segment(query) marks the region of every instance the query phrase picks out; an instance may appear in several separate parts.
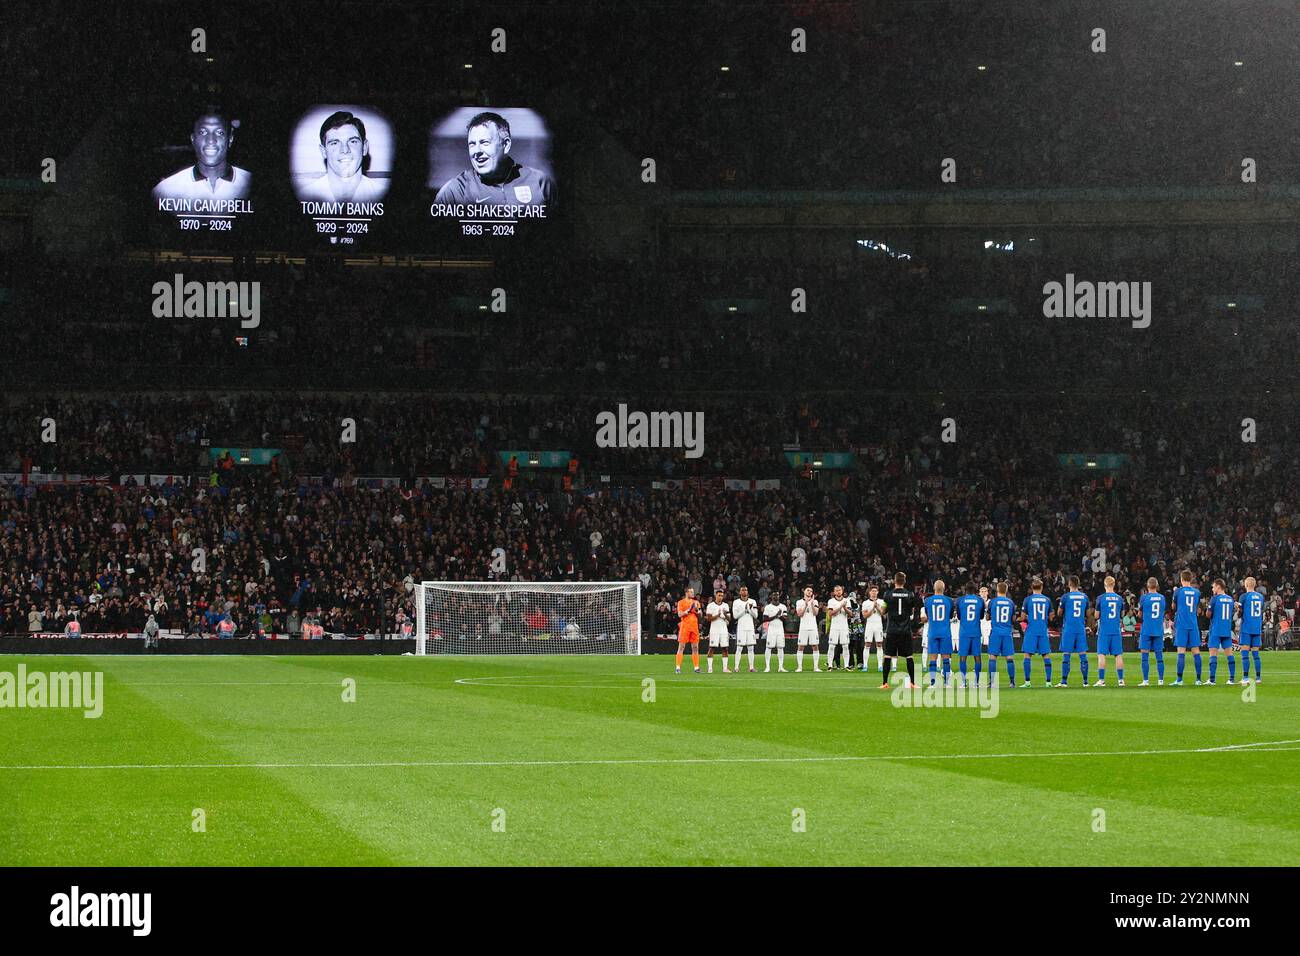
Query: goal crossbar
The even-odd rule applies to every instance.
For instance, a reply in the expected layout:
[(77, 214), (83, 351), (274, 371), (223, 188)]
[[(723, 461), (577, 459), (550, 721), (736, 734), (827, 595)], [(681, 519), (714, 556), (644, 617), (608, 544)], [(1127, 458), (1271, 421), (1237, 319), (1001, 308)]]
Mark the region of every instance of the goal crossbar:
[(639, 654), (641, 649), (640, 617), (641, 587), (640, 581), (574, 582), (424, 581), (416, 586), (416, 654)]

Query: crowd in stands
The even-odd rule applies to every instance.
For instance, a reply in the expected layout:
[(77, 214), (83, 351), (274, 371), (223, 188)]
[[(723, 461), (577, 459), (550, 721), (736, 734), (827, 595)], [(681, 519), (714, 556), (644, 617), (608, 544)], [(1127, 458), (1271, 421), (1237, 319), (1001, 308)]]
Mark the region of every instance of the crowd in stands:
[[(1095, 593), (1105, 570), (1118, 576), (1122, 592), (1138, 593), (1149, 574), (1167, 586), (1184, 566), (1193, 569), (1204, 590), (1219, 575), (1235, 590), (1248, 573), (1261, 580), (1273, 621), (1295, 610), (1300, 563), (1300, 501), (1295, 492), (1295, 424), (1260, 404), (1258, 441), (1242, 442), (1239, 412), (1212, 398), (1180, 403), (1136, 402), (1121, 416), (1094, 414), (1064, 399), (1041, 399), (1032, 407), (992, 407), (987, 399), (932, 405), (917, 401), (728, 403), (715, 397), (706, 408), (704, 475), (783, 476), (775, 490), (739, 492), (715, 486), (654, 489), (667, 458), (686, 466), (681, 450), (595, 448), (593, 405), (532, 398), (432, 400), (390, 395), (353, 400), (337, 395), (295, 398), (250, 394), (225, 400), (191, 396), (27, 397), (10, 404), (0, 436), (0, 468), (13, 476), (0, 486), (0, 632), (60, 631), (75, 611), (83, 631), (139, 629), (151, 612), (163, 627), (208, 634), (228, 612), (240, 631), (301, 632), (305, 619), (334, 634), (395, 629), (396, 612), (412, 615), (410, 587), (419, 579), (641, 580), (647, 616), (691, 585), (708, 592), (717, 584), (790, 598), (807, 582), (823, 593), (838, 582), (855, 591), (901, 568), (916, 586), (1007, 579), (1017, 595), (1038, 575), (1054, 595), (1073, 572)], [(582, 468), (566, 491), (553, 473), (527, 473), (507, 488), (498, 448), (550, 446), (577, 451)], [(204, 445), (277, 443), (287, 434), (300, 439), (277, 466), (214, 469)], [(853, 468), (806, 477), (779, 455), (780, 445), (797, 436), (803, 448), (854, 450)], [(1132, 456), (1117, 472), (1091, 473), (1061, 466), (1057, 452), (1102, 450)], [(108, 474), (108, 484), (67, 486), (32, 482), (33, 468)], [(451, 490), (423, 484), (417, 476), (457, 473), (489, 477), (487, 489)], [(139, 469), (183, 476), (158, 487), (117, 486), (118, 476)], [(404, 479), (380, 490), (353, 485), (348, 479), (378, 471)], [(46, 414), (58, 422), (58, 441), (41, 444), (37, 422)], [(357, 420), (356, 445), (339, 444), (341, 417)], [(940, 412), (954, 419), (956, 442), (942, 442)], [(304, 482), (309, 473), (331, 478), (324, 486)], [(506, 571), (491, 568), (499, 547)]]

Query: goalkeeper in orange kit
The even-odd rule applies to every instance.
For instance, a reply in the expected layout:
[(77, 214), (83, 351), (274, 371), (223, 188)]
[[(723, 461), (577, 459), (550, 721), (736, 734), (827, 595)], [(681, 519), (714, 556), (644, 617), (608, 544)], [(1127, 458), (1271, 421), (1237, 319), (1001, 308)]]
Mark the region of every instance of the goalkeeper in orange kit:
[(678, 601), (676, 607), (679, 619), (678, 649), (676, 655), (676, 664), (675, 673), (680, 673), (686, 644), (691, 644), (692, 663), (697, 674), (700, 669), (699, 644), (699, 614), (701, 609), (693, 588), (687, 587), (684, 598)]

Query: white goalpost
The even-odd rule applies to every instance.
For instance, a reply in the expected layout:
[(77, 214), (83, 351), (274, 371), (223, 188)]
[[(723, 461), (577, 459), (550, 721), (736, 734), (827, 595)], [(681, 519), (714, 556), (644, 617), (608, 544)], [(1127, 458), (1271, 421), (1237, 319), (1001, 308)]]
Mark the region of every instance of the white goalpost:
[(416, 655), (421, 656), (436, 654), (640, 654), (640, 582), (522, 582), (424, 581), (416, 587)]

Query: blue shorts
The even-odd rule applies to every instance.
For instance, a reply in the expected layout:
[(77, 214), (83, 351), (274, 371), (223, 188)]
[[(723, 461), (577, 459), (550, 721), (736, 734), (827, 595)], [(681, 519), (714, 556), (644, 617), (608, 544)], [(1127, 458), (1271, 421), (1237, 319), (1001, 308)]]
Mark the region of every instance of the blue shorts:
[(1261, 647), (1261, 634), (1252, 634), (1248, 635), (1243, 633), (1240, 637), (1240, 643), (1242, 647), (1252, 647), (1256, 648)]
[(1008, 633), (1000, 635), (994, 631), (990, 636), (987, 652), (990, 656), (1005, 657), (1009, 657), (1015, 654), (1012, 634)]
[(926, 644), (926, 654), (951, 655), (953, 652), (953, 642), (950, 634), (941, 634), (936, 636), (927, 635)]
[(969, 656), (978, 657), (982, 656), (984, 652), (981, 634), (969, 637), (959, 637), (959, 656), (964, 658)]
[(1034, 636), (1026, 634), (1022, 641), (1022, 652), (1026, 654), (1036, 655), (1041, 654), (1050, 654), (1051, 652), (1049, 636), (1045, 634)]
[(1087, 641), (1087, 636), (1085, 631), (1081, 630), (1062, 633), (1060, 648), (1062, 653), (1082, 653), (1086, 654), (1088, 650)]
[(1156, 635), (1150, 635), (1144, 634), (1140, 635), (1138, 644), (1140, 651), (1163, 651), (1164, 647), (1164, 637), (1163, 633)]
[(1201, 633), (1198, 628), (1192, 627), (1183, 627), (1177, 629), (1175, 635), (1175, 646), (1180, 649), (1186, 649), (1199, 648), (1201, 644)]
[(1233, 637), (1230, 632), (1229, 634), (1221, 636), (1210, 635), (1208, 639), (1208, 645), (1209, 649), (1231, 649)]
[(1122, 634), (1118, 633), (1111, 635), (1098, 634), (1098, 645), (1097, 654), (1109, 656), (1118, 655), (1123, 654), (1123, 645)]

